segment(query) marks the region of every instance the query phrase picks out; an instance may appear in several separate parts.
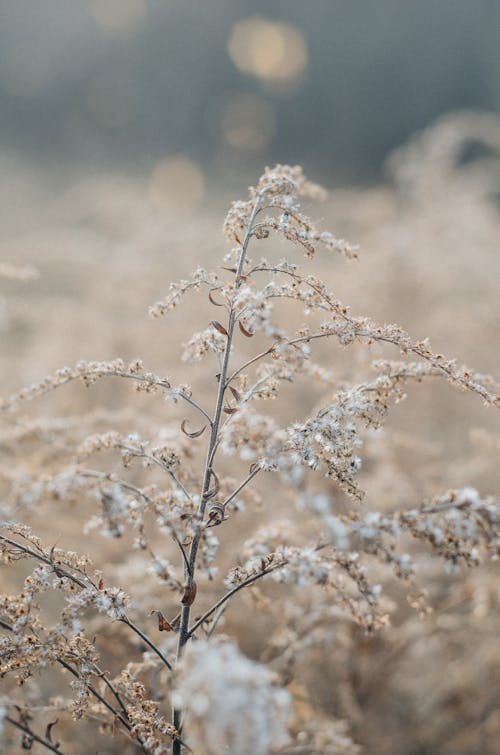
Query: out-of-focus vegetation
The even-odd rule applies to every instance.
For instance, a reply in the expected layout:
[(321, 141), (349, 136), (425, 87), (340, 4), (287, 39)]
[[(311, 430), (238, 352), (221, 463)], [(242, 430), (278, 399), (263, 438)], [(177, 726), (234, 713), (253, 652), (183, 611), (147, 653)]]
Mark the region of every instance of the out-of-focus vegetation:
[[(150, 321), (145, 312), (172, 280), (186, 274), (201, 261), (208, 267), (220, 254), (219, 229), (224, 200), (214, 196), (217, 214), (164, 203), (161, 183), (102, 174), (62, 195), (47, 196), (32, 182), (28, 209), (34, 227), (3, 244), (3, 257), (39, 269), (39, 276), (2, 282), (2, 393), (37, 379), (59, 367), (83, 359), (141, 356), (150, 367), (180, 383), (185, 379), (185, 365), (179, 362), (179, 343), (213, 316), (208, 302), (206, 312), (188, 302), (165, 321)], [(349, 302), (354, 313), (369, 312), (380, 321), (398, 321), (417, 337), (429, 335), (435, 348), (456, 355), (483, 373), (499, 371), (495, 345), (499, 339), (498, 170), (499, 123), (494, 117), (463, 114), (445, 118), (390, 157), (391, 185), (333, 191), (323, 209), (326, 226), (361, 244), (360, 260), (348, 264), (329, 257), (317, 259), (325, 280), (342, 301)], [(441, 564), (428, 562), (421, 575), (434, 612), (423, 619), (405, 604), (404, 595), (392, 592), (391, 627), (369, 638), (340, 616), (315, 649), (302, 655), (294, 672), (301, 686), (293, 691), (304, 704), (296, 715), (305, 722), (312, 710), (349, 721), (353, 738), (375, 753), (497, 753), (499, 740), (497, 691), (498, 575), (493, 565), (446, 575)], [(385, 430), (365, 439), (362, 479), (369, 492), (365, 505), (379, 509), (412, 508), (428, 496), (450, 487), (473, 486), (485, 494), (499, 490), (497, 415), (467, 395), (459, 396), (443, 384), (412, 386), (408, 400), (395, 408)], [(102, 430), (119, 426), (147, 431), (149, 422), (170, 424), (183, 410), (104, 382), (88, 390), (70, 386), (23, 408), (24, 423), (38, 417), (65, 416), (66, 424), (22, 435), (25, 475), (42, 473), (58, 461), (57, 434), (69, 432), (78, 441), (95, 425)], [(265, 592), (240, 599), (254, 617), (250, 626), (243, 610), (228, 611), (225, 629), (252, 658), (268, 659), (281, 653), (294, 626), (304, 632), (300, 616), (312, 611), (306, 591), (301, 615), (283, 614), (279, 602), (266, 597)], [(105, 566), (108, 578), (143, 596), (140, 602), (152, 609), (159, 599), (167, 617), (176, 613), (176, 604), (151, 582), (149, 594), (144, 591), (145, 578), (132, 557), (123, 563), (123, 542), (90, 539), (84, 549)], [(90, 515), (89, 504), (42, 504), (28, 515), (32, 525), (45, 541), (81, 550), (81, 527)], [(233, 527), (230, 522), (231, 553), (238, 551), (240, 536), (270, 520), (279, 526), (289, 517), (287, 501), (273, 497), (273, 510), (250, 511)], [(321, 348), (322, 361), (350, 381), (367, 368), (363, 350), (336, 351), (333, 363), (329, 345)], [(297, 416), (314, 402), (314, 393), (299, 386), (286, 392), (277, 417)], [(6, 427), (1, 472), (5, 492), (19, 473), (11, 464), (17, 447)], [(189, 368), (189, 380), (196, 391), (206, 391), (206, 373)], [(103, 636), (103, 651), (114, 669), (123, 661)], [(368, 359), (385, 355), (374, 345)], [(271, 243), (278, 257), (283, 252), (279, 241)]]
[[(311, 4), (257, 0), (176, 3), (157, 0), (90, 0), (86, 2), (6, 0), (0, 13), (0, 396), (82, 359), (142, 358), (147, 366), (179, 384), (188, 380), (179, 345), (210, 322), (214, 310), (190, 298), (164, 322), (148, 319), (147, 307), (164, 295), (171, 281), (220, 262), (223, 245), (219, 227), (229, 202), (255, 180), (265, 162), (295, 162), (333, 191), (319, 210), (323, 226), (361, 246), (357, 263), (319, 256), (315, 270), (354, 314), (368, 314), (380, 322), (398, 322), (416, 338), (429, 336), (435, 349), (465, 362), (481, 373), (499, 376), (500, 281), (500, 123), (494, 114), (500, 103), (499, 5), (490, 0), (370, 4), (323, 0)], [(303, 592), (285, 611), (277, 598), (280, 586), (253, 591), (225, 615), (224, 629), (250, 658), (266, 662), (287, 680), (295, 698), (295, 726), (305, 728), (313, 715), (339, 725), (339, 743), (347, 733), (369, 753), (424, 755), (500, 754), (500, 716), (498, 640), (500, 625), (498, 570), (493, 563), (447, 575), (440, 562), (424, 559), (419, 578), (434, 612), (419, 618), (395, 584), (386, 584), (391, 625), (371, 637), (341, 617), (313, 629), (314, 648), (300, 656), (288, 681), (282, 663), (287, 647), (309, 630), (303, 618), (314, 615), (317, 594)], [(384, 430), (365, 436), (362, 475), (368, 509), (413, 508), (439, 491), (466, 486), (498, 496), (500, 435), (496, 413), (436, 382), (409, 387), (409, 399), (394, 407)], [(184, 410), (103, 380), (88, 390), (75, 384), (24, 406), (16, 420), (0, 426), (0, 495), (54, 469), (71, 452), (63, 436), (79, 442), (95, 428), (145, 432), (152, 426), (179, 424)], [(82, 528), (94, 511), (90, 502), (60, 500), (19, 512), (47, 544), (87, 552), (106, 569), (106, 578), (133, 593), (158, 644), (165, 638), (148, 612), (159, 607), (171, 619), (179, 603), (147, 574), (123, 541), (88, 537), (82, 547)], [(247, 511), (226, 526), (231, 548), (221, 552), (220, 574), (232, 566), (241, 543), (265, 522), (286, 529), (290, 505), (271, 484), (257, 489), (274, 507)], [(366, 372), (369, 360), (389, 355), (383, 348), (333, 350), (326, 343), (317, 349), (322, 362), (347, 384)], [(286, 422), (315, 405), (314, 387), (290, 385), (268, 411)], [(100, 637), (102, 656), (113, 674), (141, 650), (118, 631)], [(52, 674), (26, 681), (22, 690), (1, 679), (0, 694), (21, 700), (42, 692), (46, 699), (60, 692), (60, 675)], [(93, 726), (82, 727), (74, 740), (62, 723), (58, 729), (75, 754), (102, 749), (104, 740)], [(4, 592), (19, 590), (26, 572), (1, 570), (0, 583)], [(189, 366), (189, 383), (202, 394), (207, 391), (207, 373)], [(280, 257), (289, 251), (273, 240), (263, 253)], [(107, 739), (106, 752), (124, 752), (123, 741)], [(346, 501), (331, 482), (324, 487), (343, 507)], [(206, 584), (205, 600), (217, 597), (216, 585)], [(19, 750), (19, 737), (8, 741), (9, 754)], [(337, 752), (353, 753), (348, 741)]]

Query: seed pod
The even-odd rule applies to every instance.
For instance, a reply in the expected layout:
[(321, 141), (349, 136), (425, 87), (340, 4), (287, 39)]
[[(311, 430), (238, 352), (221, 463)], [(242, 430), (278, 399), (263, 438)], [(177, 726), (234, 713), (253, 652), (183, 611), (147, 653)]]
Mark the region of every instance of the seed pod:
[(224, 521), (225, 517), (225, 509), (224, 505), (220, 502), (214, 501), (216, 502), (212, 502), (208, 509), (208, 516), (209, 526), (216, 526), (220, 524)]

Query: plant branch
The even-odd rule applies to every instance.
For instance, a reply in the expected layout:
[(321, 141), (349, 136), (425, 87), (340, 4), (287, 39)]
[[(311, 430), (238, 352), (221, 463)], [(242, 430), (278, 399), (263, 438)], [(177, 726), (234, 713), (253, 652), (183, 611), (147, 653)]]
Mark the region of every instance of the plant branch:
[(288, 561), (284, 561), (273, 565), (250, 577), (230, 590), (221, 598), (207, 611), (195, 623), (188, 631), (188, 637), (191, 637), (194, 633), (214, 612), (228, 601), (232, 596), (245, 587), (255, 582), (264, 576), (274, 571), (287, 565)]
[[(233, 304), (231, 304), (227, 329), (226, 344), (220, 375), (214, 415), (211, 425), (211, 432), (207, 452), (200, 502), (197, 515), (202, 522), (205, 513), (213, 470), (212, 465), (213, 457), (217, 442), (225, 392), (227, 388), (227, 375), (234, 330), (236, 322), (236, 315)], [(252, 227), (256, 216), (260, 208), (260, 195), (257, 195), (248, 223), (235, 274), (235, 290), (239, 288), (243, 280), (242, 274), (246, 255), (252, 232)], [(190, 604), (182, 606), (177, 653), (177, 661), (181, 656), (185, 645), (189, 638), (188, 630), (191, 608)], [(189, 555), (189, 569), (186, 568), (186, 578), (193, 582), (195, 571), (198, 550), (202, 533), (200, 532), (193, 538)], [(178, 731), (180, 723), (180, 710), (174, 707), (173, 712), (173, 725)], [(172, 755), (181, 755), (181, 745), (178, 741), (174, 741), (172, 747)]]
[[(9, 716), (5, 716), (5, 720), (20, 730), (29, 737), (43, 746), (47, 749), (59, 755), (64, 755), (64, 752), (55, 745), (48, 740), (38, 735), (34, 732), (26, 725), (20, 722), (13, 719)], [(30, 749), (28, 748), (23, 748), (24, 749)]]
[[(58, 576), (67, 578), (83, 589), (87, 589), (87, 585), (81, 580), (65, 570), (61, 568), (47, 557), (42, 554), (38, 554), (25, 546), (2, 535), (0, 535), (0, 539), (17, 548), (36, 559), (51, 566), (56, 574)], [(150, 648), (159, 657), (169, 670), (172, 670), (172, 665), (157, 646), (153, 643), (151, 639), (124, 614), (118, 620), (130, 627)], [(88, 577), (86, 577), (93, 588), (98, 589)]]
[(226, 507), (257, 474), (261, 471), (261, 467), (256, 466), (242, 482), (224, 502), (222, 506)]
[[(82, 470), (80, 474), (84, 476), (97, 478), (100, 479), (106, 479), (133, 493), (137, 496), (141, 497), (144, 501), (154, 509), (157, 504), (152, 498), (145, 493), (138, 487), (129, 482), (115, 477), (105, 472), (101, 472), (92, 470)], [(186, 568), (189, 570), (189, 562), (185, 547), (183, 545), (176, 531), (171, 527), (172, 538), (179, 548)]]
[(173, 666), (168, 660), (162, 652), (142, 630), (138, 627), (127, 617), (123, 616), (118, 620), (125, 624), (141, 638), (156, 655), (160, 658), (167, 668), (171, 671), (173, 670)]

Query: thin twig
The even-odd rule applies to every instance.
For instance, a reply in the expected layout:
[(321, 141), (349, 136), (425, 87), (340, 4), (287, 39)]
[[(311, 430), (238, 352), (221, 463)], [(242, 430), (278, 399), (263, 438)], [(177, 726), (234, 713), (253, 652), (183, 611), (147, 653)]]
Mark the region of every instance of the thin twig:
[[(93, 477), (100, 479), (106, 479), (113, 483), (118, 485), (140, 497), (153, 508), (157, 507), (157, 502), (154, 500), (138, 487), (127, 481), (115, 477), (109, 473), (90, 470), (83, 470), (79, 473), (84, 476)], [(185, 565), (189, 570), (189, 563), (186, 551), (179, 537), (173, 528), (171, 526), (171, 532), (173, 540), (178, 545)]]
[(228, 607), (228, 603), (226, 603), (220, 606), (213, 619), (210, 625), (209, 629), (206, 630), (206, 640), (210, 639), (214, 632), (220, 620)]
[(223, 605), (236, 593), (243, 588), (253, 583), (259, 579), (274, 571), (287, 565), (288, 561), (286, 560), (263, 570), (257, 574), (250, 577), (230, 590), (221, 598), (207, 611), (195, 623), (188, 631), (188, 638), (190, 638), (194, 633), (219, 607)]
[(11, 724), (16, 727), (28, 736), (43, 746), (47, 749), (59, 755), (64, 755), (64, 752), (55, 745), (44, 738), (38, 735), (34, 732), (27, 726), (13, 719), (9, 716), (5, 716), (5, 720)]
[[(240, 590), (276, 570), (284, 567), (289, 563), (288, 559), (284, 559), (280, 562), (269, 566), (257, 574), (253, 575), (231, 589), (223, 596), (207, 611), (195, 623), (190, 629), (187, 637), (191, 637), (196, 630), (221, 606), (225, 604), (230, 598)], [(319, 551), (328, 547), (332, 544), (327, 541), (322, 541), (314, 546), (314, 551)]]
[[(83, 589), (87, 588), (86, 584), (73, 575), (52, 562), (49, 558), (34, 551), (0, 534), (0, 539), (18, 548), (23, 552), (49, 565), (53, 568), (56, 575), (66, 577)], [(137, 627), (124, 613), (118, 620), (130, 627), (159, 657), (170, 671), (173, 667), (161, 651), (144, 632)], [(98, 589), (92, 582), (89, 577), (85, 576), (96, 590)]]
[[(131, 727), (128, 721), (119, 714), (117, 710), (110, 705), (106, 700), (92, 685), (85, 681), (83, 682), (89, 691), (116, 719), (122, 723), (129, 732), (131, 731)], [(56, 661), (76, 678), (81, 679), (80, 675), (76, 669), (75, 669), (68, 663), (62, 659), (58, 658)]]
[(225, 507), (229, 504), (254, 477), (261, 471), (261, 467), (256, 466), (243, 481), (224, 502), (223, 505)]
[(162, 661), (169, 670), (173, 671), (173, 666), (168, 660), (162, 652), (142, 630), (138, 627), (126, 616), (123, 616), (118, 620), (130, 627), (150, 648)]
[[(0, 535), (0, 540), (5, 542), (24, 553), (52, 567), (57, 576), (66, 578), (83, 589), (87, 589), (87, 585), (77, 577), (63, 568), (46, 556), (44, 552), (38, 553), (27, 546), (26, 546), (3, 535)], [(88, 576), (85, 575), (91, 584), (95, 587)]]
[(115, 698), (119, 705), (124, 715), (128, 720), (128, 712), (123, 702), (121, 697), (111, 682), (107, 677), (105, 672), (100, 669), (94, 663), (94, 672), (105, 684)]
[[(77, 374), (71, 374), (64, 378), (60, 378), (56, 384), (49, 384), (35, 393), (32, 397), (28, 397), (23, 400), (28, 400), (37, 396), (44, 395), (55, 389), (63, 386), (69, 383), (86, 377), (98, 379), (104, 377), (118, 377), (132, 380), (137, 382), (162, 388), (167, 391), (171, 391), (177, 396), (181, 398), (197, 410), (211, 423), (211, 418), (201, 405), (191, 397), (177, 389), (173, 389), (168, 381), (151, 375), (146, 376), (116, 369), (104, 369), (96, 371), (89, 370), (87, 371), (83, 370)], [(13, 395), (5, 401), (5, 407), (8, 408), (14, 405), (19, 400), (17, 396)]]
[[(102, 679), (113, 694), (117, 700), (123, 712), (124, 717), (120, 715), (118, 711), (109, 704), (106, 700), (91, 684), (84, 680), (82, 681), (91, 694), (112, 714), (115, 719), (120, 721), (130, 733), (131, 727), (128, 721), (128, 713), (119, 695), (116, 691), (111, 683), (106, 677), (104, 673), (94, 665), (94, 673)], [(72, 667), (68, 662), (61, 658), (56, 658), (56, 662), (76, 678), (81, 680), (81, 677), (77, 670)], [(13, 628), (9, 624), (0, 619), (0, 626), (12, 633), (14, 632)], [(142, 741), (138, 737), (138, 743), (146, 753)]]

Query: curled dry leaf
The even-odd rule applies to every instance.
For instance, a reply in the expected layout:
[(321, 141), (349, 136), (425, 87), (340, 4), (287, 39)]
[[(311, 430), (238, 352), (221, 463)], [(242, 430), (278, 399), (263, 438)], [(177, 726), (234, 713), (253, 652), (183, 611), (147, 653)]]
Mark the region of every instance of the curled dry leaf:
[(202, 426), (202, 428), (198, 430), (190, 432), (186, 429), (187, 420), (185, 419), (184, 419), (181, 424), (181, 429), (182, 431), (187, 437), (192, 438), (196, 438), (201, 436), (205, 430), (206, 429), (206, 425)]
[(223, 503), (216, 501), (209, 506), (208, 512), (208, 526), (216, 526), (220, 524), (224, 521), (225, 517), (225, 508)]
[(236, 407), (232, 407), (225, 405), (227, 406), (224, 406), (223, 410), (225, 413), (230, 415), (235, 414), (238, 410), (238, 408)]
[(215, 306), (222, 307), (224, 306), (224, 304), (217, 302), (213, 297), (213, 292), (219, 290), (215, 288), (211, 289), (208, 293), (209, 302)]
[(211, 320), (211, 325), (220, 333), (223, 335), (228, 336), (228, 332), (222, 324), (215, 320), (213, 320), (212, 322)]
[(158, 621), (158, 627), (159, 631), (173, 631), (173, 627), (164, 616), (160, 610), (154, 610), (150, 613), (157, 615)]
[(238, 323), (241, 333), (245, 336), (245, 337), (250, 338), (254, 336), (255, 334), (251, 332), (246, 329), (245, 328), (241, 322), (240, 320)]
[(219, 492), (220, 486), (219, 479), (216, 473), (211, 469), (211, 479), (213, 476), (214, 482), (214, 486), (206, 492), (204, 497), (206, 501), (214, 497)]
[(52, 722), (48, 722), (45, 733), (45, 739), (56, 747), (60, 746), (59, 745), (59, 742), (55, 742), (52, 738), (52, 730), (54, 726), (58, 723), (58, 719), (56, 719)]
[(230, 390), (233, 396), (237, 402), (240, 402), (241, 398), (241, 396), (237, 390), (234, 387), (230, 386), (229, 385), (229, 390)]
[(191, 606), (195, 600), (197, 589), (197, 585), (194, 579), (189, 579), (189, 580), (185, 588), (183, 596), (181, 600), (182, 605), (187, 606)]

